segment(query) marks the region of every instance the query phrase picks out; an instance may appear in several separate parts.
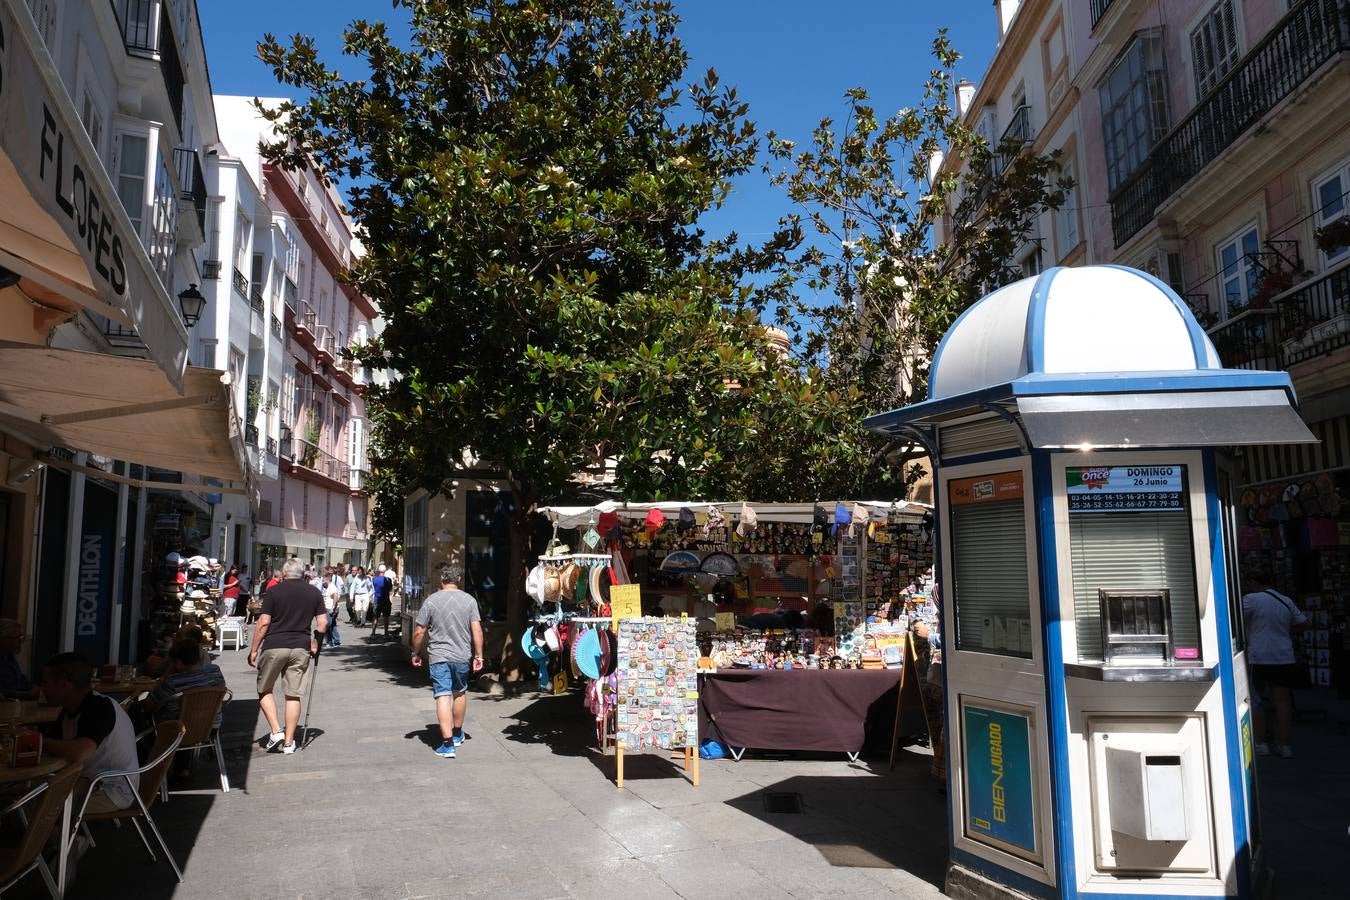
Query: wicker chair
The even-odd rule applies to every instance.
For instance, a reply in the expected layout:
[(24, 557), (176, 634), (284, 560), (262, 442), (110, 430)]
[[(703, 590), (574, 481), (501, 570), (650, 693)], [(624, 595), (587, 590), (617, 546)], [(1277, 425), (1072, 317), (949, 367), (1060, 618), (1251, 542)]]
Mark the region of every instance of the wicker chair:
[[(64, 805), (74, 787), (82, 769), (77, 763), (64, 767), (33, 790), (13, 802), (0, 813), (4, 815), (14, 812), (27, 813), (27, 827), (17, 847), (0, 851), (0, 893), (6, 892), (36, 867), (39, 871), (53, 900), (60, 897), (57, 884), (43, 856), (43, 851), (54, 830), (58, 828)], [(38, 803), (30, 810), (23, 810), (35, 798)]]
[(194, 751), (210, 748), (214, 751), (221, 781), (222, 792), (229, 792), (229, 785), (219, 731), (215, 724), (216, 717), (232, 697), (232, 691), (222, 686), (189, 689), (174, 695), (180, 702), (179, 718), (186, 730), (180, 751)]
[[(147, 762), (138, 769), (121, 770), (102, 773), (91, 782), (89, 793), (81, 804), (72, 837), (79, 832), (80, 827), (90, 822), (130, 820), (153, 861), (158, 859), (140, 824), (141, 818), (150, 829), (172, 868), (180, 884), (184, 880), (183, 875), (152, 818), (149, 811), (155, 802), (174, 755), (182, 741), (185, 731), (183, 723), (178, 721), (159, 722), (155, 730), (155, 740), (147, 756)], [(131, 775), (139, 775), (139, 784), (135, 792), (133, 805), (123, 809), (85, 813), (89, 799), (103, 781), (118, 778), (126, 778), (129, 784)]]

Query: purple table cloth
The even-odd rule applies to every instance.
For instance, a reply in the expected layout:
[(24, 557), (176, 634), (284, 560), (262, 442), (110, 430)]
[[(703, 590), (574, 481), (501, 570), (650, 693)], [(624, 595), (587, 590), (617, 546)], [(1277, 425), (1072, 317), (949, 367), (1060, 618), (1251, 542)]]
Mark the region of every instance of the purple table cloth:
[(862, 748), (868, 709), (887, 692), (898, 687), (901, 670), (776, 670), (722, 669), (715, 673), (700, 675), (699, 740), (714, 739), (738, 748), (858, 753)]

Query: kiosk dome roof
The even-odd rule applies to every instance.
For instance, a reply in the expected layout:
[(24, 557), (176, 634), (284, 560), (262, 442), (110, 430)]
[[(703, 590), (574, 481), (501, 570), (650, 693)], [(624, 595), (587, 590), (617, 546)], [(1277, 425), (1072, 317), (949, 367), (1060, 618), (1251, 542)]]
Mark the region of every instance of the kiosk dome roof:
[(1101, 265), (1070, 268), (1050, 268), (1041, 274), (1014, 282), (982, 298), (957, 319), (939, 344), (930, 371), (929, 400), (955, 397), (1037, 374), (1071, 375), (1075, 374), (1217, 370), (1222, 367), (1214, 347), (1185, 303), (1166, 285), (1146, 273), (1122, 266)]

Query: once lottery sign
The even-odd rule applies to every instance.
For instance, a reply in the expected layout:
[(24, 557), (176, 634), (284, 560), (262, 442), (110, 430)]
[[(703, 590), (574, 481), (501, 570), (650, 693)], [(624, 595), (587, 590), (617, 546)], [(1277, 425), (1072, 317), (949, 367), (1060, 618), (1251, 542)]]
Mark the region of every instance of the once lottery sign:
[(1066, 469), (1066, 488), (1070, 510), (1075, 512), (1160, 511), (1185, 509), (1185, 467), (1180, 465), (1157, 465), (1153, 466), (1087, 467)]

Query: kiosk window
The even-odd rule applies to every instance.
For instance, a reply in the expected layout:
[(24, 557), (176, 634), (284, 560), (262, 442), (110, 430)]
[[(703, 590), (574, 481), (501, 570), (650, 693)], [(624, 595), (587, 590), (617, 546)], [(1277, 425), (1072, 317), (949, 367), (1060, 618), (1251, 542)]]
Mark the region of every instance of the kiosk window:
[(1168, 626), (1175, 659), (1200, 659), (1200, 643), (1191, 528), (1184, 466), (1117, 467), (1069, 468), (1067, 472), (1071, 556), (1078, 655), (1081, 660), (1102, 660), (1103, 646), (1099, 591), (1168, 591), (1171, 602)]
[(1028, 552), (1022, 474), (1014, 472), (950, 481), (949, 490), (953, 577), (953, 600), (958, 650), (1031, 658), (1033, 641), (1028, 580)]

